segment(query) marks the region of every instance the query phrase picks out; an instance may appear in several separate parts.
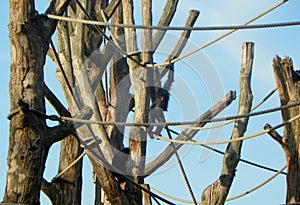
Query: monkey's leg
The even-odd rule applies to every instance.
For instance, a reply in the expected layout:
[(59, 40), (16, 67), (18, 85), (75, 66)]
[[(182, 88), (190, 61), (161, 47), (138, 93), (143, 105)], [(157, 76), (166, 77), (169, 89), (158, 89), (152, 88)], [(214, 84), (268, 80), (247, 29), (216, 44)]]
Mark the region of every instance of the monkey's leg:
[[(151, 108), (150, 115), (150, 122), (155, 122), (162, 123), (166, 122), (165, 117), (163, 111), (160, 107), (156, 107), (152, 109)], [(156, 125), (156, 129), (153, 133), (152, 131), (154, 127), (152, 124), (147, 130), (148, 130), (149, 137), (152, 139), (154, 138), (154, 135), (160, 135), (160, 134), (162, 131), (164, 126), (163, 125), (157, 126)]]

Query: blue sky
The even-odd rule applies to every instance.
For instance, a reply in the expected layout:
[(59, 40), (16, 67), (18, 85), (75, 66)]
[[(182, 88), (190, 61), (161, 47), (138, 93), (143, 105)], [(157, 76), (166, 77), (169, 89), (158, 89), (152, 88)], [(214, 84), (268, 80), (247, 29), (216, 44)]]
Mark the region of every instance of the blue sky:
[[(258, 102), (275, 87), (275, 83), (272, 68), (272, 58), (276, 55), (283, 57), (288, 56), (293, 58), (295, 68), (300, 69), (300, 26), (293, 27), (253, 30), (245, 30), (239, 31), (175, 65), (176, 79), (171, 91), (171, 103), (167, 117), (168, 121), (187, 120), (193, 120), (221, 98), (223, 93), (233, 90), (239, 91), (238, 83), (241, 60), (241, 52), (242, 42), (255, 42), (254, 63), (252, 81), (252, 89), (254, 96), (253, 104)], [(178, 6), (178, 11), (172, 25), (183, 25), (190, 9), (200, 10), (200, 16), (196, 24), (197, 26), (210, 25), (217, 25), (240, 24), (257, 15), (279, 2), (274, 0), (264, 1), (229, 0), (225, 1), (217, 0), (210, 1), (182, 0)], [(0, 48), (0, 64), (3, 69), (1, 74), (0, 87), (2, 91), (2, 99), (0, 109), (0, 128), (1, 132), (0, 155), (1, 166), (0, 171), (0, 198), (3, 197), (7, 167), (6, 162), (8, 143), (8, 131), (9, 121), (5, 118), (9, 111), (9, 99), (8, 88), (10, 57), (8, 35), (8, 1), (3, 1), (0, 10), (2, 14), (0, 28), (2, 42)], [(208, 152), (197, 146), (189, 146), (180, 152), (183, 158), (183, 164), (187, 172), (197, 199), (200, 200), (202, 190), (219, 177), (222, 161), (222, 156), (217, 154)], [(242, 158), (278, 169), (285, 165), (284, 154), (279, 145), (267, 136), (267, 134), (257, 138), (245, 141), (242, 150)], [(150, 185), (170, 195), (185, 199), (190, 199), (182, 177), (174, 160), (145, 181)], [(264, 204), (269, 205), (285, 203), (285, 176), (279, 176), (271, 182), (255, 192), (240, 199), (226, 203), (231, 205), (242, 204), (248, 205), (253, 204)], [(237, 167), (236, 177), (228, 197), (242, 193), (254, 187), (273, 174), (241, 163)], [(300, 20), (300, 2), (296, 0), (291, 0), (254, 23), (267, 23)], [(281, 119), (280, 113), (276, 113), (250, 119), (246, 135), (261, 131), (265, 123), (275, 125), (280, 123)], [(200, 46), (207, 42), (224, 33), (224, 31), (194, 32), (191, 37), (189, 47), (183, 52), (188, 52), (190, 48)], [(195, 137), (198, 141), (222, 139), (227, 139), (231, 136), (232, 124), (222, 129), (210, 131), (202, 131)], [(90, 193), (93, 192), (91, 182), (91, 170), (88, 160), (84, 160), (84, 175), (83, 204), (92, 204)], [(47, 84), (63, 99), (61, 92), (55, 78), (55, 66), (48, 60), (45, 69), (45, 76)], [(58, 157), (59, 144), (56, 144), (51, 150), (47, 164), (45, 175), (46, 179), (50, 179), (56, 174), (57, 166), (55, 161)], [(155, 155), (165, 147), (166, 143), (150, 141), (148, 147), (151, 154)], [(279, 106), (278, 94), (274, 94), (259, 110)], [(154, 23), (159, 17), (163, 6), (162, 1), (154, 1)], [(235, 115), (237, 108), (237, 100), (228, 109), (224, 115)], [(42, 13), (48, 1), (37, 1), (37, 10)], [(140, 24), (140, 7), (136, 4), (137, 23)], [(175, 39), (178, 32), (171, 32), (166, 41)], [(182, 89), (186, 85), (192, 97), (186, 97), (186, 92)], [(166, 56), (168, 49), (161, 46), (160, 51)], [(42, 204), (49, 204), (46, 198), (42, 197)], [(208, 71), (218, 75), (207, 77)], [(224, 151), (226, 145), (216, 147)], [(160, 62), (164, 59), (158, 56), (156, 61)], [(221, 87), (216, 83), (220, 80)], [(48, 112), (52, 112), (49, 107)]]

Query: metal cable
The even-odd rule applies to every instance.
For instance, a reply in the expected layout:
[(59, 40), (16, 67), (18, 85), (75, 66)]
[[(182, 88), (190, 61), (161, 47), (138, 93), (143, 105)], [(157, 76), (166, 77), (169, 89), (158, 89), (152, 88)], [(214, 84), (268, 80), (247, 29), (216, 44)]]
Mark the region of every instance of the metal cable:
[[(70, 117), (68, 117), (64, 116), (60, 117), (56, 115), (47, 115), (35, 109), (28, 109), (28, 110), (42, 118), (54, 121), (69, 121), (82, 123), (87, 124), (100, 124), (105, 125), (126, 126), (140, 126), (144, 127), (151, 126), (168, 126), (189, 125), (194, 125), (204, 123), (208, 123), (224, 121), (243, 118), (248, 117), (261, 115), (274, 112), (293, 107), (298, 106), (300, 105), (300, 102), (296, 102), (273, 108), (261, 111), (245, 114), (226, 117), (210, 119), (205, 120), (193, 121), (171, 122), (141, 123), (137, 123), (115, 122), (97, 121), (81, 119)], [(20, 112), (20, 111), (21, 110), (17, 109), (8, 114), (7, 118), (9, 119), (14, 115)], [(192, 126), (191, 129), (193, 129)]]
[(231, 30), (244, 30), (257, 29), (274, 28), (283, 27), (298, 26), (300, 25), (300, 21), (289, 21), (285, 22), (267, 23), (248, 25), (229, 25), (219, 26), (215, 25), (211, 26), (197, 26), (193, 27), (173, 26), (158, 26), (142, 25), (120, 24), (110, 23), (91, 20), (80, 19), (49, 14), (44, 14), (50, 19), (61, 20), (66, 21), (86, 24), (91, 25), (95, 25), (107, 27), (131, 28), (138, 29), (158, 30), (162, 30), (169, 31), (167, 30), (180, 31), (184, 30), (193, 31), (210, 31)]
[[(268, 167), (261, 165), (258, 164), (244, 159), (239, 159), (239, 161), (243, 162), (250, 165), (263, 169), (268, 171), (275, 172), (275, 173), (279, 171), (278, 170)], [(211, 150), (219, 154), (220, 154), (224, 155), (225, 153), (217, 149), (211, 147), (207, 145), (200, 145), (207, 149)], [(177, 135), (179, 135), (181, 134), (169, 128), (170, 132), (171, 132)], [(286, 175), (288, 174), (285, 172), (281, 172), (281, 174)], [(188, 140), (196, 142), (195, 140), (191, 139)]]
[[(282, 0), (284, 1), (280, 2), (262, 13), (251, 19), (239, 26), (232, 26), (232, 29), (226, 33), (207, 43), (189, 52), (171, 60), (162, 63), (154, 64), (148, 64), (144, 65), (139, 62), (136, 62), (136, 60), (130, 56), (133, 54), (128, 54), (124, 51), (118, 48), (113, 42), (109, 41), (109, 38), (97, 27), (96, 27), (98, 32), (112, 45), (112, 47), (122, 54), (123, 56), (128, 58), (134, 61), (135, 62), (140, 66), (144, 67), (165, 66), (174, 63), (187, 57), (211, 45), (226, 37), (235, 32), (247, 26), (251, 23), (272, 11), (287, 2), (287, 0)], [(44, 15), (48, 17), (49, 18), (60, 20), (69, 20), (70, 22), (70, 18), (66, 17), (59, 17), (54, 15), (46, 14)], [(76, 2), (84, 12), (89, 19), (92, 20), (92, 18), (85, 10), (78, 0), (75, 0)], [(89, 23), (86, 20), (72, 19), (72, 21), (76, 21), (82, 23)], [(289, 22), (289, 25), (295, 24), (299, 25), (299, 21), (295, 22)], [(93, 24), (94, 25), (98, 24), (97, 21), (94, 21)], [(136, 26), (134, 25), (125, 25), (128, 26)], [(267, 27), (268, 24), (263, 25)], [(268, 25), (271, 27), (271, 24)]]
[(168, 126), (189, 125), (195, 125), (203, 123), (208, 123), (224, 121), (234, 120), (242, 118), (256, 116), (266, 114), (293, 107), (298, 106), (300, 105), (300, 102), (295, 102), (278, 107), (265, 110), (251, 113), (238, 115), (219, 118), (209, 119), (205, 120), (193, 121), (171, 122), (160, 122), (152, 123), (154, 122), (148, 123), (139, 123), (113, 122), (97, 121), (87, 120), (69, 117), (60, 117), (61, 120), (69, 121), (78, 122), (89, 124), (101, 124), (106, 125), (127, 126), (145, 126), (143, 127), (150, 126)]
[(171, 142), (179, 144), (199, 145), (212, 145), (221, 144), (225, 144), (233, 142), (245, 140), (260, 136), (261, 135), (265, 134), (273, 130), (275, 130), (281, 127), (285, 126), (290, 123), (300, 118), (300, 114), (280, 124), (269, 129), (263, 130), (265, 131), (258, 132), (254, 134), (247, 136), (236, 138), (228, 140), (219, 141), (209, 142), (195, 142), (182, 140), (170, 139), (155, 135), (155, 137), (156, 139), (168, 142)]
[[(285, 166), (282, 168), (276, 173), (266, 180), (262, 182), (262, 183), (247, 191), (246, 191), (243, 193), (233, 197), (226, 199), (226, 201), (231, 201), (240, 198), (249, 194), (257, 190), (262, 187), (268, 183), (280, 174), (285, 168), (286, 170), (286, 166)], [(157, 193), (165, 197), (173, 200), (176, 201), (184, 203), (194, 204), (194, 202), (192, 201), (186, 200), (176, 197), (163, 193), (165, 192), (160, 191), (157, 189), (153, 187), (151, 187), (152, 190)], [(197, 202), (197, 204), (202, 204), (202, 202)]]

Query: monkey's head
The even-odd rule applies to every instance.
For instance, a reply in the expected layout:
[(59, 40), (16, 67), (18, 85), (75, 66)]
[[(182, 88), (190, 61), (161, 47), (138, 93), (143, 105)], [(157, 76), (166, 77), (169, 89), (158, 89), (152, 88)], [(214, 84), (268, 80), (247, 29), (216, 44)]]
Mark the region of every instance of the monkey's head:
[(162, 88), (158, 88), (156, 95), (156, 99), (155, 100), (154, 105), (152, 105), (152, 109), (154, 107), (160, 107), (162, 110), (167, 111), (168, 108), (169, 96), (170, 95), (168, 91)]

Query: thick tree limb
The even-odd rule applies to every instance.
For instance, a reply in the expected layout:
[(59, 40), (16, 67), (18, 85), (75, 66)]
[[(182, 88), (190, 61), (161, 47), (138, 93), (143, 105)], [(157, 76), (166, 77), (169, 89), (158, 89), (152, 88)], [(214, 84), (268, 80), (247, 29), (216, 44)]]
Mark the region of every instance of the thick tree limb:
[[(52, 0), (50, 3), (50, 4), (45, 13), (47, 14), (62, 15), (64, 13), (70, 2), (70, 0)], [(42, 18), (43, 25), (45, 29), (43, 31), (46, 38), (50, 38), (54, 32), (58, 21), (56, 20), (46, 18)]]
[[(203, 192), (202, 197), (202, 203), (205, 205), (219, 205), (224, 204), (234, 178), (237, 164), (239, 162), (242, 144), (242, 141), (236, 141), (228, 144), (224, 157), (223, 162), (223, 167), (219, 179), (211, 185), (206, 188)], [(239, 106), (238, 115), (242, 114), (246, 114), (251, 111), (252, 101), (253, 98), (251, 88), (251, 78), (253, 59), (254, 47), (254, 43), (243, 43), (242, 60), (242, 67), (240, 75), (240, 87)], [(236, 121), (232, 133), (231, 139), (242, 137), (246, 131), (249, 117), (243, 118)]]
[(48, 87), (44, 82), (44, 94), (49, 103), (50, 103), (59, 115), (62, 116), (70, 117), (71, 115), (70, 113), (64, 106), (51, 90)]
[[(164, 10), (158, 23), (158, 26), (166, 26), (170, 25), (176, 11), (177, 5), (179, 1), (180, 0), (168, 0), (165, 5)], [(155, 52), (160, 43), (164, 36), (166, 32), (167, 31), (162, 30), (158, 30), (154, 33), (153, 40), (153, 51)]]
[[(51, 35), (46, 34), (51, 32), (44, 32), (44, 26), (35, 10), (34, 0), (25, 0), (21, 1), (15, 0), (10, 0), (9, 33), (11, 49), (10, 83), (9, 87), (10, 91), (10, 111), (17, 110), (19, 100), (27, 103), (29, 108), (34, 109), (43, 114), (45, 113), (44, 89), (41, 89), (44, 79), (43, 68), (49, 40)], [(6, 181), (6, 187), (3, 200), (4, 203), (19, 203), (36, 205), (39, 204), (40, 191), (47, 153), (48, 151), (44, 146), (46, 122), (38, 116), (31, 115), (30, 113), (20, 112), (12, 117), (10, 123), (9, 146), (8, 150), (7, 163), (8, 169)]]
[[(129, 93), (130, 85), (129, 73), (129, 69), (126, 58), (123, 57), (120, 53), (116, 52), (112, 52), (112, 56), (110, 66), (109, 77), (110, 75), (110, 86), (109, 91), (110, 101), (110, 105), (108, 109), (107, 121), (112, 122), (122, 122), (126, 121), (128, 113), (128, 103), (131, 97)], [(106, 129), (112, 146), (118, 150), (120, 150), (124, 148), (123, 142), (125, 127), (115, 126), (107, 126)], [(112, 27), (110, 34), (115, 38), (114, 41), (119, 45), (122, 50), (126, 50), (125, 43), (124, 33), (124, 29), (119, 27)], [(123, 12), (122, 5), (119, 5), (111, 19), (112, 23), (119, 24), (123, 24)], [(113, 49), (109, 43), (108, 47), (112, 50)]]
[[(50, 128), (48, 128), (48, 134), (45, 140), (45, 143), (47, 147), (51, 147), (51, 145), (61, 140), (75, 132), (75, 128), (76, 129), (83, 125), (83, 123), (74, 123), (70, 121), (69, 121), (60, 125)], [(93, 114), (93, 112), (90, 107), (86, 106), (84, 106), (80, 111), (79, 113), (74, 116), (75, 117), (81, 119), (89, 119)]]
[[(198, 118), (195, 120), (199, 121), (211, 119), (213, 118), (226, 108), (236, 97), (236, 93), (233, 91), (231, 91), (227, 93), (225, 97), (216, 104), (210, 109), (203, 114)], [(171, 145), (169, 145), (157, 158), (148, 164), (146, 165), (145, 174), (147, 176), (151, 175), (154, 172), (171, 158), (174, 153), (174, 151)], [(187, 140), (191, 139), (197, 134), (199, 130), (186, 128), (176, 139), (177, 140)], [(205, 126), (206, 123), (203, 123), (199, 124), (191, 125), (191, 127), (201, 127)], [(177, 150), (181, 148), (182, 144), (174, 144)]]
[[(186, 30), (182, 31), (181, 35), (177, 43), (170, 54), (165, 61), (170, 61), (179, 56), (184, 48), (190, 36), (191, 32), (191, 30)], [(200, 13), (200, 12), (195, 10), (191, 10), (189, 13), (189, 16), (186, 21), (185, 24), (186, 27), (193, 27), (194, 23), (195, 23)], [(166, 73), (168, 69), (165, 69), (169, 66), (164, 66), (160, 68), (160, 78), (162, 78)], [(171, 84), (173, 81), (173, 79), (171, 79), (168, 84), (165, 84), (163, 89), (170, 90), (171, 86)]]

